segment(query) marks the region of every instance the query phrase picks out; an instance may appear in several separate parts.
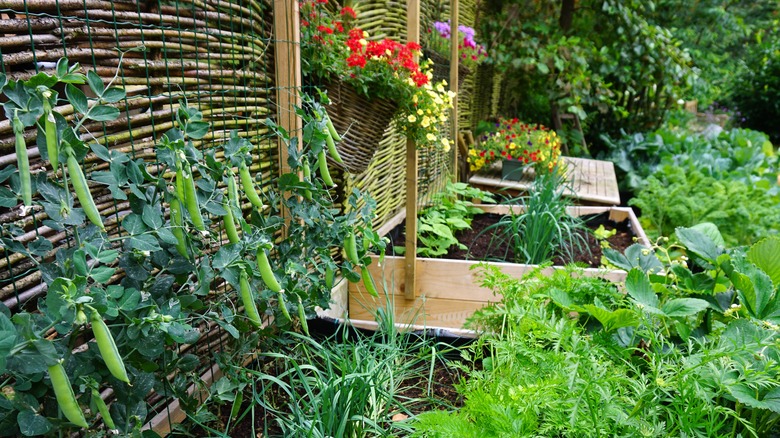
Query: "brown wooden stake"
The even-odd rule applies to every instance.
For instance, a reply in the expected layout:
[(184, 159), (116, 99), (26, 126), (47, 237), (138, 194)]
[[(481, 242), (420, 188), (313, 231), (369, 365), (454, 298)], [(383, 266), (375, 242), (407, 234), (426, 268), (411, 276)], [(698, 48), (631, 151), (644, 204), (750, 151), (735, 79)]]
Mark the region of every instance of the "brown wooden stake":
[[(296, 138), (299, 151), (301, 147), (302, 121), (295, 113), (295, 106), (301, 106), (300, 92), (302, 85), (300, 62), (300, 21), (299, 6), (297, 0), (274, 0), (275, 62), (277, 89), (278, 115), (278, 124), (289, 133), (290, 141)], [(286, 141), (279, 138), (279, 169), (280, 175), (291, 172), (291, 168), (288, 164), (288, 153)], [(282, 215), (289, 222), (289, 213), (283, 209)]]
[(458, 84), (459, 52), (458, 48), (459, 38), (459, 33), (458, 29), (459, 23), (459, 0), (451, 0), (451, 29), (450, 33), (451, 49), (450, 78), (450, 88), (456, 95), (453, 101), (453, 105), (451, 119), (451, 137), (455, 143), (453, 149), (453, 182), (458, 182), (459, 174), (459, 154), (457, 142), (459, 132), (458, 121)]
[[(406, 152), (406, 225), (405, 260), (405, 272), (404, 295), (407, 300), (413, 300), (416, 296), (416, 274), (417, 204), (418, 171), (417, 148), (415, 142), (411, 139), (407, 139)], [(407, 42), (419, 42), (420, 34), (420, 0), (407, 0)]]

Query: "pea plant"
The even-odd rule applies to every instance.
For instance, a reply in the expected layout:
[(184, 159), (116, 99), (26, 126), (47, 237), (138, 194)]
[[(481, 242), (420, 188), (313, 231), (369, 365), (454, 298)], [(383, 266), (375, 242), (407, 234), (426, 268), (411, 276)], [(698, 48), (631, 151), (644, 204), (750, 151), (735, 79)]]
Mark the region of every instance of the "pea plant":
[[(41, 73), (25, 81), (0, 77), (0, 90), (9, 100), (3, 105), (16, 137), (17, 164), (0, 171), (0, 205), (11, 209), (21, 201), (21, 216), (41, 210), (48, 216), (42, 223), (69, 236), (66, 246), (56, 248), (44, 236), (25, 244), (17, 238), (26, 231), (15, 224), (2, 224), (0, 239), (6, 251), (25, 255), (39, 271), (48, 291), (44, 297), (13, 311), (0, 304), (0, 436), (39, 436), (90, 429), (90, 435), (101, 436), (112, 430), (127, 436), (153, 436), (153, 432), (140, 430), (153, 412), (147, 400), (151, 394), (178, 397), (186, 411), (193, 411), (199, 402), (185, 391), (198, 377), (210, 358), (198, 341), (213, 330), (222, 330), (233, 340), (224, 348), (247, 352), (268, 331), (265, 322), (273, 318), (276, 327), (306, 329), (306, 319), (316, 305), (327, 307), (336, 272), (348, 280), (374, 285), (366, 269), (369, 251), (383, 251), (384, 243), (370, 228), (375, 204), (369, 198), (360, 209), (356, 208), (363, 195), (356, 190), (346, 199), (347, 211), (336, 208), (324, 152), (328, 150), (325, 109), (309, 100), (298, 112), (306, 126), (303, 145), (289, 138), (284, 130), (269, 121), (270, 131), (288, 146), (291, 172), (277, 178), (269, 189), (260, 190), (252, 170), (253, 145), (238, 131), (214, 144), (203, 141), (211, 127), (200, 112), (183, 101), (175, 107), (174, 127), (156, 140), (156, 162), (148, 162), (106, 145), (87, 130), (85, 123), (116, 120), (120, 113), (114, 104), (127, 99), (123, 89), (62, 59), (53, 74)], [(24, 135), (27, 130), (37, 130), (36, 142), (49, 171), (30, 174)], [(102, 215), (90, 193), (90, 185), (106, 187), (118, 204), (109, 220)], [(103, 169), (85, 173), (81, 163), (87, 158), (104, 163)], [(319, 159), (319, 177), (306, 169)], [(64, 117), (60, 105), (68, 103), (74, 112)], [(338, 255), (343, 244), (349, 257), (342, 263)], [(282, 219), (281, 208), (289, 212), (289, 220)]]

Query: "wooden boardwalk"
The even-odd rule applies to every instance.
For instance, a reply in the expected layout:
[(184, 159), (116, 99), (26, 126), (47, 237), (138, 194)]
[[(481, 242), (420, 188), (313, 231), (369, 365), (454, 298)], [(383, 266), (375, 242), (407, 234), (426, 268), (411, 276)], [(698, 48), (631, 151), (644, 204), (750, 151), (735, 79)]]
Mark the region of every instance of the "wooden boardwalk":
[[(562, 157), (567, 164), (568, 184), (566, 195), (575, 198), (581, 204), (590, 203), (604, 205), (620, 205), (620, 197), (613, 162), (571, 157)], [(470, 185), (492, 192), (506, 191), (510, 193), (525, 192), (530, 188), (533, 178), (533, 172), (526, 173), (521, 181), (509, 181), (501, 178), (500, 164), (473, 176), (469, 180)]]

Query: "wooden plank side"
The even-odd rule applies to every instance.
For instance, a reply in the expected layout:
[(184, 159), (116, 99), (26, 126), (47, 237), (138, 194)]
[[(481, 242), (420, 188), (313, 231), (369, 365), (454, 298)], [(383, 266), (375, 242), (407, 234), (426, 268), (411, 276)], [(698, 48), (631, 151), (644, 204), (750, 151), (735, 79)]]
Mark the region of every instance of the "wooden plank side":
[[(499, 301), (502, 296), (493, 294), (489, 289), (478, 286), (479, 268), (471, 269), (481, 262), (456, 260), (417, 258), (417, 284), (419, 296), (413, 300), (406, 299), (403, 290), (405, 262), (402, 257), (386, 257), (382, 265), (378, 264), (378, 258), (374, 257), (369, 269), (377, 285), (385, 285), (380, 288), (380, 297), (376, 298), (369, 295), (361, 283), (353, 283), (349, 285), (349, 319), (372, 320), (374, 311), (379, 308), (393, 308), (396, 313), (396, 320), (400, 322), (446, 327), (461, 327), (466, 318), (476, 310), (491, 302)], [(530, 265), (491, 262), (490, 265), (498, 267), (506, 274), (519, 278), (537, 266)], [(584, 269), (583, 275), (603, 278), (615, 282), (622, 282), (627, 274), (623, 271), (611, 271), (596, 269)], [(550, 273), (562, 267), (551, 267), (544, 271)]]

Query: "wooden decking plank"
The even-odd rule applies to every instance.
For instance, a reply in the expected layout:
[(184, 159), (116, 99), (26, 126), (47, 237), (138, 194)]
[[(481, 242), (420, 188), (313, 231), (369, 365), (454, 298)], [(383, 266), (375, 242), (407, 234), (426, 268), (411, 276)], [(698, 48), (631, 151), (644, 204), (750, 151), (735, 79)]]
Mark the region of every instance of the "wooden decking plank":
[[(564, 194), (577, 199), (580, 203), (589, 202), (610, 205), (620, 205), (620, 199), (613, 162), (570, 157), (563, 157), (568, 167), (568, 181), (569, 187)], [(506, 189), (513, 191), (526, 191), (530, 188), (533, 178), (533, 174), (525, 174), (521, 181), (509, 181), (501, 178), (500, 167), (494, 167), (482, 173), (476, 174), (469, 179), (470, 183), (486, 190), (495, 191)]]

